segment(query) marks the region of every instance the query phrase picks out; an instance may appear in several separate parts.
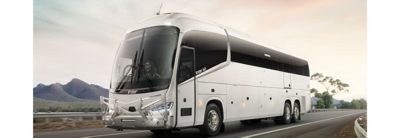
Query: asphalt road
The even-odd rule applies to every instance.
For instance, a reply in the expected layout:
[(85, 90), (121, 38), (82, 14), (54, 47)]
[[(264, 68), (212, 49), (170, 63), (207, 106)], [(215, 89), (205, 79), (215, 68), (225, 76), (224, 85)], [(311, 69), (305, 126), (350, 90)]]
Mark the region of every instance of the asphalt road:
[[(224, 132), (214, 138), (228, 138), (237, 137), (248, 138), (281, 137), (286, 138), (297, 137), (302, 138), (335, 137), (339, 137), (340, 130), (366, 112), (366, 110), (348, 110), (346, 111), (334, 111), (324, 112), (308, 113), (302, 116), (302, 120), (297, 123), (285, 125), (277, 125), (271, 120), (264, 120), (259, 123), (248, 125), (244, 125), (237, 121), (226, 123), (226, 127)], [(168, 137), (185, 138), (189, 137), (194, 138), (200, 137), (199, 130), (194, 128), (184, 129), (178, 131), (174, 131), (170, 134), (159, 136), (153, 135), (150, 131), (140, 130), (132, 130), (116, 131), (112, 129), (104, 128), (99, 128), (95, 129), (85, 129), (61, 131), (34, 133), (34, 138), (80, 138), (84, 137), (89, 138), (143, 138)]]

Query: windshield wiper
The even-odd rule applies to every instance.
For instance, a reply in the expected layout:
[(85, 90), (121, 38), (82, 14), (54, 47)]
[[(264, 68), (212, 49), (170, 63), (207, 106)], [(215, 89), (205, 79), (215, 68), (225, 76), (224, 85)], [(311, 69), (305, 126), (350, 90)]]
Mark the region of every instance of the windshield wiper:
[[(138, 52), (137, 50), (135, 53), (134, 59), (132, 59), (132, 65), (127, 65), (129, 66), (124, 67), (123, 74), (124, 72), (123, 77), (119, 82), (117, 87), (116, 88), (116, 92), (120, 92), (121, 88), (123, 88), (126, 84), (128, 82), (124, 80), (129, 76), (129, 73), (131, 73), (131, 83), (132, 85), (134, 76), (136, 76), (134, 71), (139, 67), (136, 65)], [(129, 68), (130, 70), (125, 73), (125, 71), (127, 67), (131, 67)]]
[(124, 71), (123, 77), (119, 82), (117, 87), (116, 88), (116, 92), (119, 92), (121, 89), (122, 88), (126, 85), (127, 81), (125, 81), (129, 76), (133, 76), (131, 78), (135, 77), (134, 76), (134, 74), (129, 75), (129, 73), (133, 72), (131, 73), (133, 73), (135, 69), (136, 70), (138, 67), (135, 65), (129, 65), (127, 66), (126, 66), (124, 70), (125, 70), (128, 66), (130, 70), (129, 70), (125, 72)]
[(132, 61), (132, 66), (135, 68), (131, 70), (131, 73), (133, 76), (131, 77), (131, 84), (133, 81), (133, 77), (134, 79), (133, 75), (134, 76), (137, 76), (133, 74), (135, 73), (134, 70), (136, 70), (138, 66), (137, 66), (136, 62), (137, 64), (137, 59), (138, 51), (136, 51), (135, 54), (135, 56), (133, 60)]

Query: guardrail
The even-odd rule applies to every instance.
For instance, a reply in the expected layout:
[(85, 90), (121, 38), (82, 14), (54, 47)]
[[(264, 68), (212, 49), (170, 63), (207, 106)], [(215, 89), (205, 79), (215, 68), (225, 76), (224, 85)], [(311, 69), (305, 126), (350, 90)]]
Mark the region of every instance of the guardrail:
[(309, 111), (309, 113), (316, 112), (326, 112), (330, 109), (313, 109)]
[(357, 110), (365, 110), (363, 109), (311, 109), (311, 110), (307, 112), (309, 113), (317, 112), (321, 112), (336, 111), (342, 111)]
[(355, 123), (354, 128), (355, 132), (358, 138), (367, 138), (367, 132), (363, 129), (365, 128), (362, 128), (358, 122), (358, 119), (360, 118), (356, 119), (354, 125)]
[[(43, 120), (47, 123), (49, 123), (51, 118), (61, 118), (63, 122), (65, 122), (69, 120), (77, 121), (81, 121), (88, 118), (91, 118), (91, 120), (100, 120), (102, 115), (102, 112), (40, 112), (38, 113), (34, 113), (33, 116), (34, 119), (45, 119)], [(318, 112), (338, 111), (348, 110), (346, 109), (313, 109), (309, 111), (309, 113)]]
[(71, 120), (74, 121), (82, 121), (85, 119), (89, 118), (92, 120), (97, 120), (101, 119), (102, 113), (100, 112), (53, 112), (49, 113), (34, 113), (33, 116), (34, 119), (44, 119), (45, 124), (46, 123), (49, 123), (51, 118), (61, 118), (62, 122), (66, 122)]

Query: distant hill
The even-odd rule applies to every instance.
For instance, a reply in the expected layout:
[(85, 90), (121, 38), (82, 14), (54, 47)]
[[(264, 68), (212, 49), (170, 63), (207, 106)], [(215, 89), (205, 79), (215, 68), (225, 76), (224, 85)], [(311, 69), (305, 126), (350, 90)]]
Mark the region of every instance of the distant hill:
[(64, 85), (57, 83), (51, 84), (47, 86), (43, 84), (38, 84), (33, 90), (33, 94), (34, 100), (42, 99), (46, 100), (64, 102), (77, 102), (94, 101), (98, 101), (100, 96), (103, 96), (108, 97), (108, 90), (100, 86), (93, 84), (89, 84), (81, 80), (75, 78), (71, 80), (71, 81)]
[(77, 78), (71, 80), (71, 81), (64, 85), (59, 83), (50, 84), (50, 85), (39, 84), (33, 88), (33, 96), (34, 112), (95, 112), (100, 111), (99, 97), (101, 96), (108, 97), (108, 90), (100, 86), (93, 84), (89, 84)]

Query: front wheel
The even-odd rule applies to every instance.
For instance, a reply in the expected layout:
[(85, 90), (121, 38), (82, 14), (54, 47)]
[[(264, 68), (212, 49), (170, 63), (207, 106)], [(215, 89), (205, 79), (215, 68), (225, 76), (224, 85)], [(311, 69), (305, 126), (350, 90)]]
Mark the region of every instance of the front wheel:
[(222, 124), (222, 119), (221, 112), (219, 108), (216, 104), (212, 103), (207, 105), (204, 120), (204, 122), (202, 126), (200, 126), (200, 131), (202, 135), (207, 136), (214, 136), (218, 134), (219, 134)]

